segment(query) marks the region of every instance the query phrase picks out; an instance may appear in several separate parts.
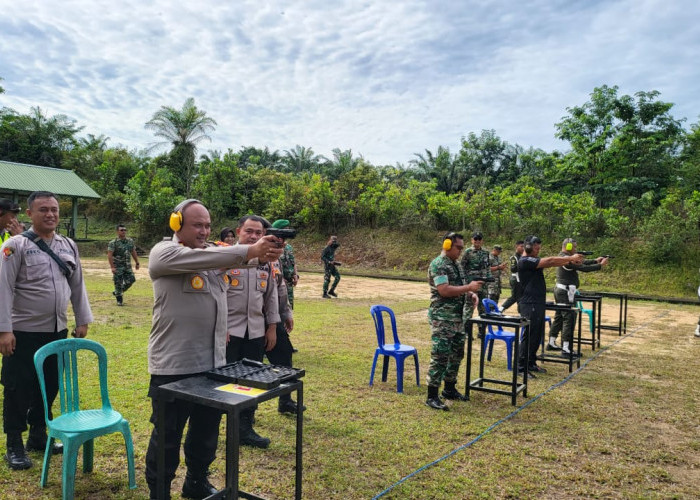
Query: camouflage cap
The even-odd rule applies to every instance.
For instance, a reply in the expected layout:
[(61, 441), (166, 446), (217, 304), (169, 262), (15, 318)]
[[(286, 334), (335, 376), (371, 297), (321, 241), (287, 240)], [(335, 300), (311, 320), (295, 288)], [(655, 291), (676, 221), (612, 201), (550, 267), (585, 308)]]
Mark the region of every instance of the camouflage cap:
[(493, 248), (495, 250), (502, 251), (502, 246), (500, 245), (494, 245)]

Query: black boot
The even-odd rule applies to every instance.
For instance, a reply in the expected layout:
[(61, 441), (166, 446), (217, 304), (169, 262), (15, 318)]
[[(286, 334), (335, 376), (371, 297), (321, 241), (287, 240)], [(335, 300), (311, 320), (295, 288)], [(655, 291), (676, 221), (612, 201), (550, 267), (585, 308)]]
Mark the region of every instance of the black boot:
[(447, 411), (449, 409), (441, 400), (438, 395), (438, 387), (428, 386), (428, 394), (426, 402), (426, 405), (434, 409)]
[(22, 439), (21, 433), (12, 433), (7, 435), (7, 452), (4, 457), (5, 461), (7, 462), (10, 469), (15, 470), (22, 470), (30, 468), (33, 465), (31, 459), (27, 456)]
[[(278, 403), (278, 412), (284, 414), (286, 413), (291, 414), (296, 414), (298, 410), (298, 406), (296, 402), (292, 400), (290, 394), (285, 396), (280, 396)], [(302, 412), (306, 410), (306, 406), (302, 406)]]
[(240, 415), (240, 444), (243, 445), (265, 449), (270, 445), (270, 439), (262, 437), (256, 433), (252, 426), (254, 415), (254, 410), (243, 410)]
[(335, 286), (334, 286), (328, 291), (328, 295), (329, 295), (336, 298), (338, 297), (336, 293), (335, 292)]
[[(32, 451), (45, 452), (46, 444), (48, 438), (47, 435), (46, 427), (42, 426), (30, 426), (28, 438), (26, 444), (26, 451)], [(63, 445), (55, 441), (50, 452), (54, 455), (62, 454), (63, 450)]]
[(443, 398), (447, 399), (452, 400), (466, 401), (468, 399), (456, 389), (456, 382), (445, 382), (445, 387), (441, 394)]
[(187, 471), (185, 479), (182, 489), (182, 498), (201, 499), (216, 494), (218, 491), (209, 481), (207, 477), (207, 473), (196, 476)]

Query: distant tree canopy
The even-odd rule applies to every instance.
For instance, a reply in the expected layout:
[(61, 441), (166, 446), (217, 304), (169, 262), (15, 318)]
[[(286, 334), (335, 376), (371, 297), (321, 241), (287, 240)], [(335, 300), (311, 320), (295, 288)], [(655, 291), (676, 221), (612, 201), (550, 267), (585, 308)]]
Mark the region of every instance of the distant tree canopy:
[(350, 150), (333, 149), (331, 159), (316, 154), (311, 147), (297, 145), (283, 152), (253, 146), (203, 153), (197, 159), (197, 148), (215, 130), (216, 122), (188, 98), (180, 109), (163, 105), (146, 124), (170, 151), (157, 157), (119, 147), (108, 147), (105, 135), (78, 137), (83, 128), (63, 115), (48, 117), (37, 106), (26, 116), (7, 108), (0, 109), (0, 159), (73, 169), (104, 197), (91, 207), (92, 212), (109, 220), (133, 220), (143, 233), (159, 239), (169, 210), (184, 197), (199, 197), (210, 209), (215, 221), (231, 220), (251, 211), (272, 218), (289, 218), (298, 226), (327, 233), (360, 226), (404, 228), (479, 229), (508, 237), (532, 232), (543, 235), (591, 237), (638, 237), (649, 242), (649, 257), (656, 259), (678, 258), (667, 244), (659, 246), (664, 238), (676, 245), (696, 245), (700, 237), (700, 124), (691, 125), (687, 131), (671, 113), (673, 105), (660, 100), (658, 91), (621, 95), (617, 87), (602, 86), (594, 89), (587, 102), (569, 108), (556, 127), (556, 137), (569, 144), (569, 151), (548, 151), (506, 142), (491, 129), (465, 135), (456, 153), (443, 146), (417, 154), (407, 165), (373, 165)]

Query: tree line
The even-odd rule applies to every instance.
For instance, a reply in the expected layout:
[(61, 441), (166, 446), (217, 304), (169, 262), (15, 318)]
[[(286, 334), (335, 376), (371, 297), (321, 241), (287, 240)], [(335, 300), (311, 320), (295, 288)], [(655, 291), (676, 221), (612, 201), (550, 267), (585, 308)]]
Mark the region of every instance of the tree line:
[(88, 204), (88, 214), (110, 221), (130, 221), (138, 225), (140, 233), (159, 240), (169, 211), (181, 198), (196, 197), (209, 207), (215, 222), (235, 219), (246, 213), (289, 219), (298, 227), (326, 233), (364, 227), (404, 230), (475, 230), (515, 238), (532, 232), (543, 236), (635, 241), (650, 259), (657, 262), (680, 262), (700, 242), (700, 123), (685, 128), (671, 113), (674, 104), (661, 101), (657, 91), (620, 95), (618, 87), (605, 85), (594, 89), (587, 102), (566, 109), (566, 115), (555, 125), (556, 137), (569, 144), (566, 153), (510, 144), (488, 129), (462, 137), (458, 152), (445, 147), (420, 152), (406, 165), (374, 165), (350, 150), (333, 149), (331, 159), (315, 153), (312, 148), (298, 145), (282, 152), (253, 146), (197, 154), (217, 123), (189, 97), (181, 107), (162, 106), (145, 125), (169, 151), (161, 154), (108, 146), (109, 137), (81, 134), (84, 128), (64, 115), (47, 116), (38, 106), (25, 115), (5, 107), (0, 110), (0, 159), (73, 170), (103, 197), (101, 201)]

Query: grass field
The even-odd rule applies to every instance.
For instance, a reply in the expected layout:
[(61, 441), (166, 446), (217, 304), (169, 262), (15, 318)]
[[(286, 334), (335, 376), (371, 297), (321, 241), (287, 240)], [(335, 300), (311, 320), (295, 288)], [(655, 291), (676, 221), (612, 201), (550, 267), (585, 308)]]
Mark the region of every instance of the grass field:
[[(630, 302), (627, 337), (605, 330), (602, 349), (594, 353), (585, 346), (582, 369), (569, 378), (565, 365), (546, 363), (547, 373), (530, 382), (528, 399), (518, 398), (518, 407), (511, 406), (509, 397), (473, 392), (471, 401), (453, 403), (449, 412), (438, 412), (425, 406), (425, 376), (429, 360), (429, 331), (425, 315), (428, 295), (427, 284), (344, 277), (338, 288), (339, 300), (321, 300), (321, 275), (303, 275), (296, 293), (294, 344), (299, 350), (293, 364), (305, 371), (304, 499), (369, 499), (386, 492), (381, 498), (400, 499), (510, 498), (697, 498), (700, 487), (700, 383), (700, 340), (692, 337), (700, 307)], [(111, 403), (130, 421), (134, 440), (138, 489), (128, 490), (122, 436), (115, 434), (95, 441), (95, 471), (88, 476), (77, 470), (76, 498), (148, 499), (143, 470), (147, 441), (151, 431), (146, 351), (151, 318), (152, 294), (147, 275), (142, 269), (134, 286), (125, 297), (125, 308), (115, 305), (105, 258), (85, 260), (88, 291), (96, 320), (87, 337), (102, 343), (108, 350)], [(269, 450), (241, 449), (241, 489), (272, 499), (293, 498), (294, 419), (277, 414), (275, 401), (262, 404), (256, 416), (258, 433), (273, 439)], [(369, 373), (376, 343), (369, 305), (383, 303), (396, 311), (401, 341), (419, 348), (421, 387), (416, 387), (411, 360), (407, 361), (403, 395), (397, 394), (393, 361), (385, 384), (378, 373), (373, 388), (368, 387)], [(0, 464), (0, 498), (61, 498), (61, 457), (53, 458), (47, 489), (38, 488), (42, 454), (31, 453), (36, 466), (26, 471), (10, 471)], [(487, 373), (498, 378), (507, 377), (503, 344), (497, 344)], [(210, 480), (219, 487), (224, 485), (224, 432)], [(85, 370), (81, 392), (95, 401), (94, 371)], [(613, 301), (604, 301), (604, 323), (612, 323), (618, 314)], [(185, 472), (182, 465), (171, 490), (177, 499)], [(458, 389), (464, 389), (464, 364)]]

